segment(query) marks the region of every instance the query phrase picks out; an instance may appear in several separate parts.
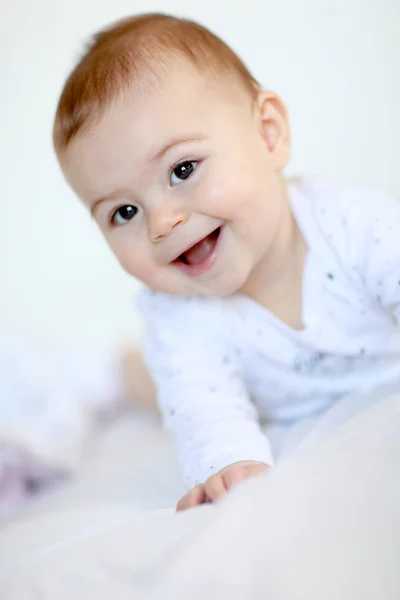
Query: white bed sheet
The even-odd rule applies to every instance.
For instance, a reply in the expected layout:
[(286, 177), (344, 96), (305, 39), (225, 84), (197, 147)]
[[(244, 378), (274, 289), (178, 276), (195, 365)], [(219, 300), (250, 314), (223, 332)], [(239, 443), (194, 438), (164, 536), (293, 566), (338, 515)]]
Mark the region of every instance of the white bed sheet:
[[(398, 566), (400, 537), (400, 397), (392, 397), (372, 406), (322, 440), (298, 450), (265, 478), (245, 484), (220, 505), (201, 507), (176, 517), (171, 509), (141, 513), (142, 508), (152, 502), (154, 508), (174, 502), (180, 491), (176, 459), (170, 444), (155, 422), (145, 418), (123, 423), (103, 441), (85, 476), (70, 486), (39, 501), (0, 533), (0, 596), (2, 600), (58, 600), (93, 597), (100, 600), (133, 598), (170, 599), (271, 598), (275, 600), (373, 600), (400, 598), (400, 576)], [(319, 420), (313, 431), (327, 431), (330, 422)], [(333, 421), (348, 420), (340, 406)], [(131, 451), (132, 447), (142, 451), (138, 454)]]
[(48, 491), (37, 496), (12, 518), (13, 522), (29, 519), (55, 511), (81, 509), (98, 505), (110, 506), (123, 503), (136, 512), (174, 507), (181, 494), (185, 491), (181, 483), (178, 462), (172, 443), (161, 427), (157, 418), (150, 414), (132, 411), (116, 422), (107, 427), (96, 439), (92, 439), (85, 461), (75, 475), (55, 489)]
[[(99, 502), (103, 505), (119, 504), (124, 503), (136, 512), (158, 509), (174, 508), (177, 501), (186, 490), (182, 484), (177, 456), (172, 443), (168, 436), (162, 429), (158, 418), (150, 413), (131, 411), (102, 431), (97, 440), (92, 438), (90, 447), (80, 470), (70, 479), (55, 490), (51, 490), (36, 497), (14, 516), (14, 521), (36, 517), (50, 512), (96, 506)], [(288, 456), (302, 444), (307, 443), (324, 436), (376, 400), (376, 396), (368, 397), (356, 397), (340, 402), (329, 411), (321, 415), (316, 415), (293, 424), (273, 424), (265, 427), (267, 434), (271, 441), (275, 457), (279, 460)]]

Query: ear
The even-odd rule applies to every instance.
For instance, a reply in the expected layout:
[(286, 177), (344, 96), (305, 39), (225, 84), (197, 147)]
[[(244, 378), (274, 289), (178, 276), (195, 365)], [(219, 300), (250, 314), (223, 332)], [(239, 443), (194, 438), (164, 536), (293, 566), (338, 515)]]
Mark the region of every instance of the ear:
[(289, 121), (286, 109), (282, 100), (274, 93), (270, 91), (262, 91), (257, 98), (257, 118), (259, 122), (259, 127), (261, 135), (267, 146), (277, 170), (281, 170), (288, 164), (290, 157), (290, 149), (291, 145)]

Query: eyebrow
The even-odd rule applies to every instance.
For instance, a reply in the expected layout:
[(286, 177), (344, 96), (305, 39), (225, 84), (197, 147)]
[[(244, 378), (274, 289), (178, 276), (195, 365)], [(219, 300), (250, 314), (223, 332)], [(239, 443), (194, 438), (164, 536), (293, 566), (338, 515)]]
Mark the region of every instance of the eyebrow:
[(199, 141), (207, 139), (208, 137), (207, 135), (199, 133), (195, 134), (175, 137), (171, 139), (164, 145), (155, 154), (150, 157), (150, 161), (153, 162), (160, 159), (172, 148), (183, 143), (195, 141)]
[(117, 190), (105, 196), (98, 198), (94, 200), (90, 207), (90, 213), (93, 218), (94, 216), (95, 210), (96, 210), (98, 206), (104, 202), (110, 201), (116, 198), (121, 195)]
[[(151, 155), (149, 159), (150, 162), (154, 162), (161, 159), (169, 150), (178, 145), (194, 141), (201, 141), (209, 138), (204, 134), (199, 133), (195, 134), (175, 137), (170, 139), (167, 143), (162, 146), (156, 153)], [(94, 212), (101, 203), (112, 200), (122, 194), (117, 190), (107, 195), (94, 200), (90, 207), (90, 213), (93, 218)]]

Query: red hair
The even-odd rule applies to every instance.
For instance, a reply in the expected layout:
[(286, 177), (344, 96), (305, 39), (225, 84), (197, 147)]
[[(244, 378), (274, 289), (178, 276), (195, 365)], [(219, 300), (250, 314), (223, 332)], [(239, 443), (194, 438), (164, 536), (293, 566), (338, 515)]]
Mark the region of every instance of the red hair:
[(80, 132), (85, 131), (99, 119), (104, 111), (123, 91), (127, 87), (137, 83), (141, 89), (155, 79), (162, 70), (168, 71), (171, 67), (171, 59), (184, 58), (200, 70), (234, 76), (253, 98), (259, 92), (259, 85), (239, 57), (219, 38), (204, 27), (192, 21), (161, 14), (144, 14), (124, 19), (113, 24), (106, 29), (94, 35), (85, 53), (68, 78), (63, 88), (56, 112), (53, 134), (54, 144), (57, 152), (63, 151), (74, 137)]

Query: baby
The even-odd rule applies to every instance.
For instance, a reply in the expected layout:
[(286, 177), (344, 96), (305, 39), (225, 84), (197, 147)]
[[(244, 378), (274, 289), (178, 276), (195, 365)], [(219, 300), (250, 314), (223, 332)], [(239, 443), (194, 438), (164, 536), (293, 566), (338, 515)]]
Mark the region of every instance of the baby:
[(274, 92), (263, 91), (240, 59), (225, 43), (197, 23), (160, 14), (148, 14), (126, 19), (97, 34), (64, 86), (55, 118), (54, 144), (65, 178), (90, 211), (123, 268), (146, 285), (139, 302), (148, 322), (145, 350), (146, 361), (157, 387), (159, 405), (168, 428), (173, 432), (180, 453), (184, 476), (190, 490), (179, 502), (178, 510), (219, 499), (236, 482), (264, 472), (273, 464), (271, 445), (259, 424), (263, 421), (282, 423), (296, 421), (327, 410), (345, 396), (386, 385), (400, 385), (400, 205), (382, 193), (341, 188), (306, 179), (287, 183), (282, 173), (290, 158), (290, 129), (284, 103)]

